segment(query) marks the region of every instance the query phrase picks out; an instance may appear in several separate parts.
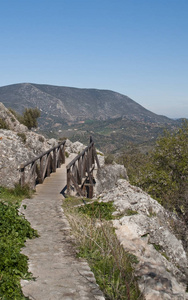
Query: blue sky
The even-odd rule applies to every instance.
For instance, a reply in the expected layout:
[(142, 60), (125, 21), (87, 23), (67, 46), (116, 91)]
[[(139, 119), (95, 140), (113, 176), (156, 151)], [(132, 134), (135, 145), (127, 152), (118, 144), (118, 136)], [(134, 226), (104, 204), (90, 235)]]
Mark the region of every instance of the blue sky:
[(1, 34), (0, 61), (0, 86), (24, 82), (40, 83), (85, 88), (109, 89), (126, 95), (153, 112), (171, 117), (188, 117), (188, 0), (52, 0), (0, 0), (0, 30)]

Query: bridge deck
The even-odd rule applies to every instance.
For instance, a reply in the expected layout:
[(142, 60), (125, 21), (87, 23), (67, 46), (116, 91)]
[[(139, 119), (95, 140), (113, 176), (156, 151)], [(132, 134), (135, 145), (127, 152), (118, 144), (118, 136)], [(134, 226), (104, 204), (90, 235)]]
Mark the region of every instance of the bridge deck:
[[(40, 237), (26, 242), (26, 246), (22, 252), (29, 257), (29, 269), (37, 280), (33, 281), (26, 281), (22, 280), (22, 289), (25, 296), (35, 300), (81, 300), (104, 299), (101, 292), (96, 284), (94, 276), (87, 263), (83, 260), (77, 258), (70, 233), (70, 227), (61, 207), (63, 197), (60, 193), (62, 189), (66, 184), (66, 169), (65, 164), (62, 167), (45, 179), (44, 183), (37, 186), (35, 196), (31, 199), (25, 199), (22, 204), (27, 206), (25, 211), (22, 206), (21, 211), (23, 212), (33, 228), (38, 230)], [(65, 162), (69, 163), (70, 159)]]

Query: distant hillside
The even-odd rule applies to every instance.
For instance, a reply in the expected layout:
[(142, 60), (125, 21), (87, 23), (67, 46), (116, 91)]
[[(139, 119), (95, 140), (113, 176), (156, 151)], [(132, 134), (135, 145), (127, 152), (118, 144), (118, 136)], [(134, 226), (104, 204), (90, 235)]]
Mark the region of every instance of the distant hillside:
[(7, 108), (11, 108), (20, 113), (27, 107), (38, 107), (41, 112), (41, 116), (38, 120), (39, 127), (38, 130), (47, 136), (56, 138), (67, 137), (74, 141), (78, 140), (83, 143), (87, 143), (90, 135), (93, 135), (97, 145), (103, 152), (115, 152), (120, 150), (125, 147), (127, 143), (144, 144), (148, 146), (153, 143), (158, 136), (163, 133), (164, 128), (173, 129), (178, 126), (180, 122), (153, 113), (140, 105), (128, 97), (112, 91), (95, 89), (83, 89), (68, 87), (26, 83), (23, 83), (0, 87), (0, 100)]
[(157, 115), (146, 109), (128, 97), (112, 91), (95, 89), (83, 89), (68, 87), (26, 83), (22, 83), (1, 87), (0, 88), (0, 100), (6, 107), (10, 107), (14, 109), (18, 112), (22, 112), (25, 107), (38, 107), (41, 111), (41, 118), (39, 122), (41, 129), (57, 126), (57, 123), (61, 124), (70, 122), (75, 123), (86, 120), (106, 120), (112, 118), (116, 118), (123, 117), (130, 120), (135, 120), (140, 122), (161, 123), (170, 123), (173, 121), (166, 117)]

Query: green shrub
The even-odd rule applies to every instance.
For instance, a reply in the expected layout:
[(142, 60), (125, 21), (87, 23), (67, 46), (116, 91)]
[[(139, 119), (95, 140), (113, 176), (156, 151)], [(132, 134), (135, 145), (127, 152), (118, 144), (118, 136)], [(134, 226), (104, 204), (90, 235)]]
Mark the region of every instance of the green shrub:
[(65, 152), (65, 157), (68, 158), (69, 156), (69, 154), (66, 150)]
[(113, 164), (114, 160), (114, 156), (111, 154), (107, 154), (109, 155), (105, 156), (105, 158), (104, 162), (106, 165)]
[(157, 142), (154, 150), (150, 153), (148, 161), (140, 168), (139, 172), (139, 176), (136, 177), (135, 183), (147, 192), (153, 197), (157, 200), (165, 207), (171, 210), (177, 212), (187, 223), (188, 219), (188, 146), (187, 148), (188, 140), (188, 121), (184, 121), (182, 128), (175, 132), (171, 134), (170, 132), (166, 131), (163, 136)]
[(9, 127), (4, 120), (0, 118), (0, 129), (5, 129), (9, 130)]
[(116, 211), (115, 210), (113, 204), (113, 202), (106, 202), (108, 203), (95, 201), (91, 203), (80, 207), (79, 208), (78, 210), (83, 213), (86, 214), (91, 217), (96, 218), (108, 220), (112, 220), (113, 219), (112, 212)]
[(28, 188), (22, 189), (18, 184), (15, 189), (9, 189), (0, 187), (0, 199), (6, 199), (6, 201), (1, 200), (0, 205), (0, 241), (1, 239), (0, 248), (0, 299), (29, 299), (25, 298), (22, 292), (20, 284), (20, 279), (32, 279), (32, 274), (28, 272), (27, 257), (19, 252), (23, 246), (27, 238), (32, 238), (38, 236), (36, 231), (30, 227), (29, 223), (23, 216), (18, 213), (19, 204), (18, 203), (23, 196), (24, 195), (28, 194)]
[(37, 120), (40, 116), (40, 110), (37, 108), (31, 109), (33, 108), (26, 108), (23, 113), (23, 118), (22, 116), (23, 120), (22, 122), (26, 127), (27, 125), (28, 129), (35, 128), (37, 128), (38, 124), (37, 125)]
[(12, 109), (10, 107), (9, 110), (16, 118), (20, 123), (25, 125), (28, 129), (35, 128), (37, 128), (38, 124), (37, 125), (37, 120), (40, 116), (40, 110), (37, 108), (25, 108), (23, 115), (19, 114)]

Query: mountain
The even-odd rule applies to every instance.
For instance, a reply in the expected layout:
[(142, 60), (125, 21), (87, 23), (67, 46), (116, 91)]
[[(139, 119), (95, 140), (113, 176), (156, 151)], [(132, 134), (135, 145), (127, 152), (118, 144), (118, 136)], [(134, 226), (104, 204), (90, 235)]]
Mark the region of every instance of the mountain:
[(83, 143), (87, 143), (89, 135), (94, 135), (98, 147), (104, 152), (120, 150), (127, 143), (147, 143), (156, 139), (158, 135), (162, 133), (164, 128), (171, 128), (177, 125), (177, 121), (168, 118), (164, 116), (157, 115), (141, 106), (133, 100), (126, 96), (110, 90), (89, 89), (85, 89), (69, 87), (27, 83), (21, 83), (0, 87), (0, 100), (7, 108), (11, 108), (20, 113), (27, 107), (38, 107), (41, 112), (41, 116), (38, 121), (39, 126), (38, 130), (47, 136), (56, 138), (65, 137), (71, 138), (73, 141), (78, 140)]
[[(49, 123), (53, 126), (53, 121), (55, 122), (66, 123), (71, 122), (73, 123), (86, 120), (106, 120), (112, 118), (116, 118), (123, 117), (127, 119), (155, 123), (168, 123), (172, 121), (166, 117), (157, 115), (146, 109), (128, 97), (124, 95), (108, 90), (90, 89), (86, 89), (58, 86), (25, 83), (21, 83), (2, 87), (0, 87), (0, 100), (6, 107), (10, 107), (18, 112), (22, 112), (25, 107), (38, 107), (41, 111), (42, 119)], [(40, 122), (41, 126), (45, 126), (42, 122)]]

